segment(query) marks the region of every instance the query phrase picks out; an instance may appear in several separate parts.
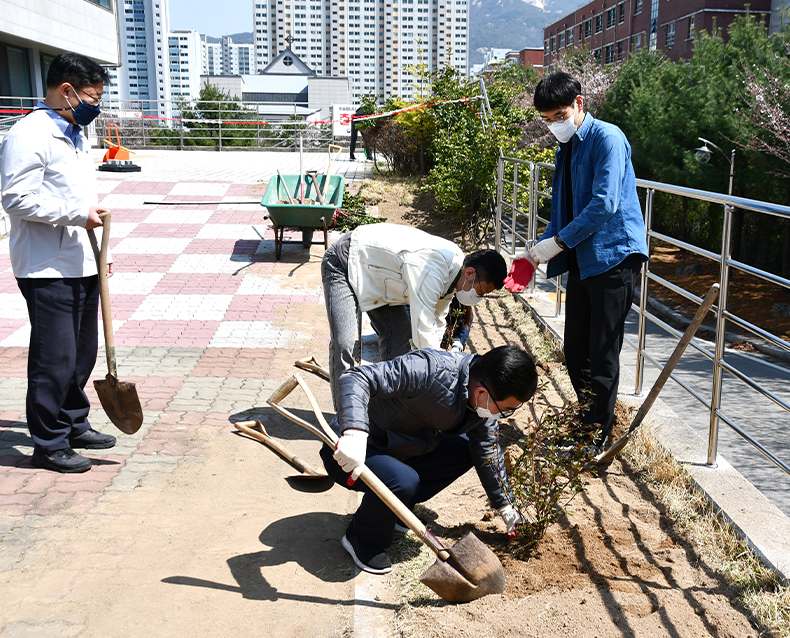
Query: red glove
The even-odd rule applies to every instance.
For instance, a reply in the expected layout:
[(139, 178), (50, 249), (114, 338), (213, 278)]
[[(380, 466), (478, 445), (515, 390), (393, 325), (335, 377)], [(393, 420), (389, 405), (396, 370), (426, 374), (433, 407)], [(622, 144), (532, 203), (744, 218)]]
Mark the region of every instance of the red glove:
[(529, 257), (519, 258), (514, 260), (508, 275), (504, 281), (504, 287), (511, 292), (514, 293), (523, 291), (532, 280), (536, 266)]

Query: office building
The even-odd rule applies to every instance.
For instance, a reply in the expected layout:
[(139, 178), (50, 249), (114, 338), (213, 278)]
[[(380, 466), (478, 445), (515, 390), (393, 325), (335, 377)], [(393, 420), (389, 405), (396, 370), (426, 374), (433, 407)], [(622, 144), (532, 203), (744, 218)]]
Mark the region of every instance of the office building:
[(202, 53), (202, 44), (199, 33), (193, 29), (188, 31), (174, 31), (170, 33), (168, 38), (169, 74), (172, 100), (182, 100), (198, 99), (200, 90), (200, 78), (203, 66)]
[(168, 51), (169, 17), (168, 0), (118, 0), (118, 5), (124, 9), (119, 13), (120, 41), (122, 66), (111, 72), (112, 81), (109, 90), (104, 93), (107, 98), (117, 98), (127, 107), (142, 111), (149, 115), (165, 118), (170, 117), (170, 106), (171, 96)]
[(555, 59), (571, 48), (587, 47), (603, 64), (613, 64), (646, 47), (651, 51), (661, 51), (673, 61), (691, 58), (695, 40), (700, 30), (711, 32), (715, 26), (726, 36), (726, 30), (737, 15), (744, 15), (747, 11), (768, 21), (771, 9), (771, 0), (688, 0), (671, 2), (656, 0), (593, 0), (544, 29), (544, 66), (550, 68)]
[[(0, 22), (0, 96), (43, 97), (46, 91), (46, 75), (49, 64), (56, 55), (69, 51), (80, 53), (104, 65), (117, 65), (119, 61), (118, 36), (118, 19), (114, 0), (37, 0), (26, 2), (2, 2)], [(79, 36), (89, 29), (90, 37)]]
[(253, 2), (255, 50), (255, 59), (260, 70), (288, 46), (286, 38), (291, 35), (295, 41), (291, 48), (319, 75), (350, 77), (352, 98), (356, 101), (363, 95), (374, 94), (385, 98), (394, 95), (406, 97), (419, 95), (418, 78), (411, 67), (424, 63), (427, 71), (450, 64), (466, 75), (468, 71), (468, 0), (361, 0), (329, 0), (325, 3), (302, 3), (297, 0), (270, 0)]

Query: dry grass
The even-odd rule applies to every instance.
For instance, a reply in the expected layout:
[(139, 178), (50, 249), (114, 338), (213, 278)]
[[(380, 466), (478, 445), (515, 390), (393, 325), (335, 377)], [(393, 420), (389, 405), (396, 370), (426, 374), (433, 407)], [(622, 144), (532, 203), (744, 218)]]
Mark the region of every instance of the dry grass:
[(773, 636), (790, 638), (790, 588), (784, 584), (775, 572), (767, 568), (725, 520), (713, 508), (709, 500), (694, 485), (690, 476), (656, 440), (646, 426), (636, 432), (622, 454), (622, 458), (643, 478), (649, 482), (679, 529), (693, 544), (704, 562), (738, 589), (741, 600), (752, 612), (759, 623)]
[(384, 176), (374, 179), (368, 179), (364, 180), (358, 194), (363, 198), (366, 203), (373, 205), (377, 204), (383, 201), (394, 201), (401, 206), (412, 206), (419, 187), (417, 183), (401, 178), (392, 178)]

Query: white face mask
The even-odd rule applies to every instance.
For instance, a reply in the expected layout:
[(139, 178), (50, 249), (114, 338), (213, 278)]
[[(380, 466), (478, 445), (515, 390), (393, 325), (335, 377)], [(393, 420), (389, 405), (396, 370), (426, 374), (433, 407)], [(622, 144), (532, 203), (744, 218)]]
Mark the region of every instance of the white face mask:
[(474, 288), (475, 277), (473, 277), (471, 290), (466, 290), (462, 289), (455, 292), (455, 297), (459, 303), (465, 306), (474, 306), (484, 298), (478, 294)]
[(565, 143), (571, 140), (577, 129), (575, 122), (576, 111), (574, 106), (573, 114), (565, 120), (561, 121), (553, 122), (548, 125), (549, 130), (553, 133), (560, 143)]
[(502, 414), (498, 412), (492, 413), (488, 408), (490, 399), (490, 395), (487, 395), (486, 407), (478, 406), (475, 409), (478, 416), (482, 418), (489, 419), (493, 419), (498, 420)]

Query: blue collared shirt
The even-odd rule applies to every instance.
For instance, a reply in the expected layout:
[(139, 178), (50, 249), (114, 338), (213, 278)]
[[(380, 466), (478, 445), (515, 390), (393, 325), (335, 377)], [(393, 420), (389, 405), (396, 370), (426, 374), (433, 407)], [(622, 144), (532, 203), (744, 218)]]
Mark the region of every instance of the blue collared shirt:
[[(582, 279), (603, 273), (618, 265), (630, 254), (637, 253), (647, 259), (646, 233), (631, 160), (631, 147), (622, 131), (615, 125), (596, 119), (589, 112), (572, 139), (571, 171), (573, 196), (573, 219), (566, 219), (566, 172), (565, 155), (571, 148), (561, 148), (557, 151), (552, 189), (551, 221), (541, 239), (559, 235), (569, 248), (575, 248)], [(547, 275), (554, 278), (568, 270), (567, 254), (564, 250), (547, 264)]]
[(38, 101), (37, 108), (45, 111), (52, 119), (67, 138), (71, 140), (75, 147), (77, 146), (77, 142), (82, 130), (80, 126), (71, 124), (57, 112), (48, 107), (43, 101)]

